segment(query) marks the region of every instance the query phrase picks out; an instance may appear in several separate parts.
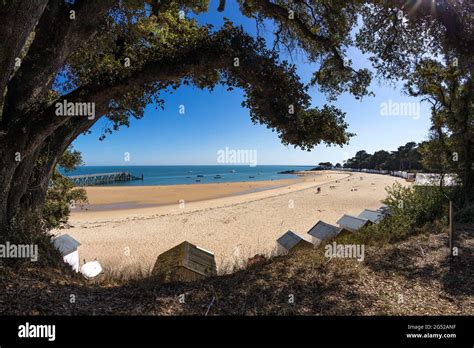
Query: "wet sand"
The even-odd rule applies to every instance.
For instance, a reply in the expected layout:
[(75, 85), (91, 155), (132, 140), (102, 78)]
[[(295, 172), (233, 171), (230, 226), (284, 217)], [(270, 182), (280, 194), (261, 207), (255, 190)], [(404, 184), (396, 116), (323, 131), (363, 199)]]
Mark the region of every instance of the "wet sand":
[(216, 183), (150, 186), (94, 186), (85, 188), (87, 193), (89, 204), (85, 205), (83, 210), (77, 208), (73, 211), (78, 214), (96, 211), (101, 211), (144, 208), (154, 206), (160, 206), (200, 201), (259, 191), (269, 189), (281, 187), (304, 181), (303, 177), (293, 179), (271, 180), (260, 181)]

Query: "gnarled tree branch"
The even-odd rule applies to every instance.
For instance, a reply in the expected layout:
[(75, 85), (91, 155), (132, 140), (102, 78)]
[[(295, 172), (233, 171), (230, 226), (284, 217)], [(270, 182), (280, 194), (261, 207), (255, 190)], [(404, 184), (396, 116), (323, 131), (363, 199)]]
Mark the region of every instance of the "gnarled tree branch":
[[(67, 5), (64, 1), (54, 0), (49, 3), (35, 30), (36, 34), (29, 51), (15, 77), (9, 84), (6, 99), (6, 120), (12, 119), (16, 115), (23, 114), (34, 105), (42, 102), (57, 74), (71, 54), (93, 37), (97, 33), (106, 17), (106, 13), (117, 0), (87, 1), (83, 0), (75, 2), (74, 6)], [(74, 19), (71, 18), (70, 11), (74, 11)]]

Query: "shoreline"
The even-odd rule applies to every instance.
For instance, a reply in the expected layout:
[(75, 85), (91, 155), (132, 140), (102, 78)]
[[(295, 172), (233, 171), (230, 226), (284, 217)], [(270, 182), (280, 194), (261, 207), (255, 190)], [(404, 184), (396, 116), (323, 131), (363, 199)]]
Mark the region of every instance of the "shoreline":
[(103, 212), (121, 210), (132, 210), (144, 208), (161, 207), (176, 204), (206, 201), (221, 198), (237, 196), (276, 189), (305, 181), (303, 175), (298, 175), (298, 177), (289, 179), (285, 178), (274, 180), (264, 180), (229, 182), (206, 183), (196, 184), (161, 185), (127, 186), (89, 186), (84, 188), (88, 197), (89, 203), (84, 205), (84, 209), (78, 208), (71, 209), (73, 215), (99, 211)]
[[(270, 181), (262, 181), (231, 183), (221, 183), (181, 185), (145, 186), (122, 186), (123, 190), (118, 190), (113, 186), (95, 186), (87, 187), (89, 201), (91, 201), (91, 192), (96, 199), (95, 203), (119, 205), (114, 209), (79, 210), (78, 208), (72, 210), (69, 220), (72, 224), (85, 222), (90, 223), (95, 222), (106, 223), (118, 221), (125, 221), (131, 219), (147, 219), (161, 216), (181, 214), (217, 208), (221, 208), (258, 201), (263, 199), (272, 198), (326, 185), (339, 179), (344, 180), (351, 177), (354, 173), (329, 171), (308, 172), (301, 172), (297, 178), (279, 180), (280, 184), (277, 188), (268, 188), (268, 183), (274, 184), (276, 180)], [(240, 192), (218, 192), (206, 189), (212, 188), (216, 189), (239, 183), (252, 186), (252, 192), (245, 192), (245, 189)], [(162, 194), (163, 190), (172, 191), (175, 196), (173, 200), (164, 204), (150, 203), (148, 199), (156, 199), (158, 194)], [(179, 188), (193, 195), (198, 195), (199, 199), (192, 200), (186, 199), (180, 194), (176, 197)], [(255, 184), (267, 189), (255, 190)], [(131, 208), (126, 207), (130, 203), (135, 206)], [(184, 199), (184, 205), (180, 203), (180, 199)], [(203, 195), (209, 196), (204, 199)], [(133, 197), (138, 198), (133, 201)]]
[[(285, 186), (248, 193), (186, 203), (183, 207), (176, 203), (169, 205), (140, 208), (103, 211), (89, 211), (71, 214), (68, 227), (52, 232), (69, 234), (82, 244), (79, 250), (81, 262), (96, 259), (106, 268), (117, 271), (126, 269), (148, 271), (154, 264), (158, 255), (182, 242), (187, 241), (214, 253), (219, 272), (225, 272), (256, 254), (270, 254), (275, 250), (276, 240), (289, 229), (306, 240), (310, 240), (307, 232), (319, 219), (334, 225), (343, 214), (357, 215), (364, 209), (378, 209), (386, 195), (385, 188), (396, 182), (406, 185), (411, 185), (400, 178), (377, 174), (318, 171), (317, 175), (306, 175), (298, 182), (294, 182)], [(316, 188), (321, 189), (319, 194)]]

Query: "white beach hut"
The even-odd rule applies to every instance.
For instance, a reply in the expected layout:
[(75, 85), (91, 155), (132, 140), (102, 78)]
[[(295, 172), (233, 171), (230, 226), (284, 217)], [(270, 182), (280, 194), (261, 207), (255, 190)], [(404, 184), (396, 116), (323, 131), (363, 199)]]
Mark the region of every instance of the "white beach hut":
[(323, 221), (318, 221), (308, 232), (309, 235), (311, 235), (311, 240), (314, 245), (317, 246), (324, 240), (332, 238), (336, 236), (341, 232), (342, 228), (326, 223)]
[(312, 248), (313, 246), (312, 244), (296, 234), (292, 231), (288, 231), (283, 235), (277, 239), (277, 252), (279, 255), (288, 253), (301, 248)]
[(53, 239), (52, 242), (55, 248), (60, 252), (63, 257), (64, 262), (65, 262), (72, 266), (73, 270), (79, 272), (80, 259), (79, 258), (78, 247), (82, 244), (67, 234), (63, 234)]
[(341, 227), (351, 232), (354, 232), (367, 225), (371, 223), (368, 219), (357, 217), (351, 215), (345, 214), (337, 221), (337, 224)]
[(420, 186), (439, 186), (443, 183), (443, 186), (456, 186), (458, 183), (458, 177), (454, 174), (446, 174), (443, 176), (439, 174), (427, 173), (420, 173), (416, 175), (415, 185)]

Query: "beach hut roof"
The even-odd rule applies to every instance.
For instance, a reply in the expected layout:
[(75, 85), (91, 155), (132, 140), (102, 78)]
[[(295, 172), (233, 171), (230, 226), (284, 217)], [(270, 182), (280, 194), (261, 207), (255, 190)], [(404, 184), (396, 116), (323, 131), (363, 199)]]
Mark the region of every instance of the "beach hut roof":
[(358, 216), (360, 218), (362, 218), (370, 221), (374, 223), (377, 223), (383, 218), (384, 214), (384, 213), (380, 211), (377, 211), (366, 209), (365, 210), (361, 212)]
[(393, 213), (393, 209), (390, 207), (385, 205), (376, 210), (382, 214), (382, 218), (383, 217), (394, 214)]
[(287, 250), (290, 250), (302, 241), (306, 241), (303, 238), (297, 235), (293, 232), (292, 231), (288, 231), (283, 235), (277, 239), (277, 243), (279, 244)]
[(369, 220), (362, 218), (344, 214), (337, 222), (338, 225), (349, 230), (356, 231), (367, 224)]
[(153, 272), (154, 274), (171, 272), (178, 267), (183, 267), (202, 276), (216, 275), (216, 266), (213, 252), (211, 252), (196, 246), (186, 241), (185, 241), (180, 244), (159, 255), (156, 261)]
[(341, 228), (324, 222), (325, 221), (318, 221), (308, 232), (310, 235), (321, 240), (322, 240), (336, 236), (341, 230)]
[(77, 249), (81, 244), (76, 240), (69, 235), (67, 234), (63, 234), (53, 239), (52, 241), (55, 248), (60, 251), (60, 253), (64, 256), (69, 254), (77, 250)]

